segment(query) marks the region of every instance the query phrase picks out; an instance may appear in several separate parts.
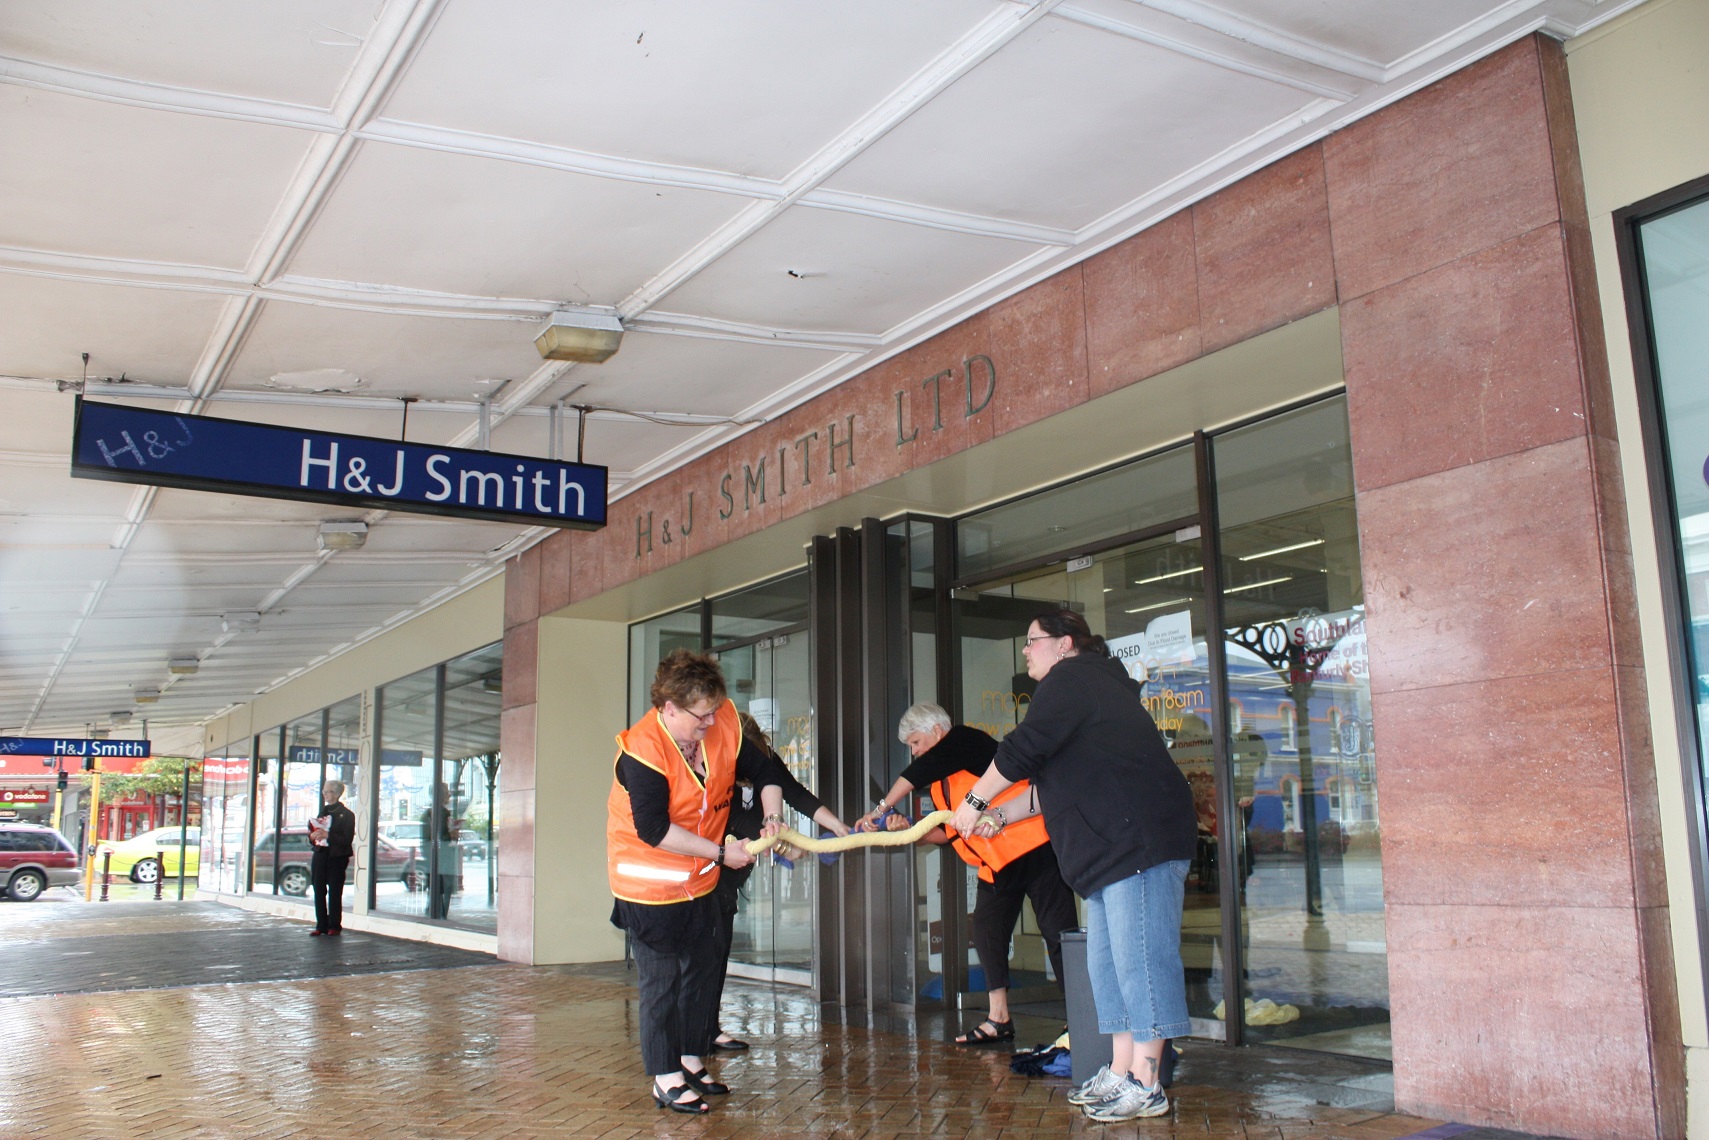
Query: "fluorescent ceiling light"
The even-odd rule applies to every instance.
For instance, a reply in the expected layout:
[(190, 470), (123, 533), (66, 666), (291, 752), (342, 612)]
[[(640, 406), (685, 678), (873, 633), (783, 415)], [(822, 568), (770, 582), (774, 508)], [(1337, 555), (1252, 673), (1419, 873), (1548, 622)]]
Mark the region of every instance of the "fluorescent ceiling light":
[(1319, 538), (1239, 557), (1240, 562), (1251, 561), (1264, 558), (1283, 553), (1323, 545), (1326, 540)]
[(253, 630), (258, 628), (261, 616), (258, 611), (233, 611), (222, 614), (222, 629), (228, 633), (237, 630)]
[(1144, 585), (1168, 579), (1187, 575), (1201, 571), (1203, 567), (1199, 566), (1134, 581), (1133, 585)]
[(1279, 584), (1292, 580), (1293, 576), (1289, 575), (1264, 580), (1226, 589), (1224, 593), (1234, 593), (1258, 588), (1269, 585)]
[(1162, 602), (1123, 610), (1128, 614), (1133, 614), (1189, 602), (1191, 598), (1181, 597)]
[(368, 530), (366, 522), (337, 520), (320, 523), (317, 539), (320, 551), (345, 551), (359, 549), (364, 545)]
[(614, 310), (573, 309), (554, 312), (536, 336), (535, 344), (541, 358), (582, 363), (600, 363), (617, 353), (623, 334), (623, 325)]

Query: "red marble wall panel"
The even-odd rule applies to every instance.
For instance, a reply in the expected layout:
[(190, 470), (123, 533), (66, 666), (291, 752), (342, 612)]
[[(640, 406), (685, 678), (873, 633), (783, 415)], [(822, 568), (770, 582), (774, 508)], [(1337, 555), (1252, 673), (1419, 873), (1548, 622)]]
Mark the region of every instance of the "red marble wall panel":
[(1530, 37), (1328, 137), (1323, 146), (1339, 294), (1344, 302), (1529, 231), (1560, 217), (1537, 37)]
[(1374, 692), (1440, 686), (1612, 664), (1587, 442), (1578, 438), (1358, 494), (1358, 513), (1369, 630), (1371, 681)]
[(572, 540), (568, 531), (562, 531), (551, 535), (540, 544), (541, 555), (538, 610), (541, 615), (548, 615), (569, 604), (572, 596), (571, 565)]
[[(1000, 395), (1021, 383), (1024, 373), (1007, 344), (999, 344), (989, 311), (971, 317), (906, 352), (885, 368), (883, 437), (895, 444), (896, 392), (904, 392), (907, 409), (903, 437), (909, 441), (898, 449), (898, 460), (910, 468), (918, 468), (992, 438), (996, 396), (987, 404), (983, 363), (973, 364), (973, 392), (969, 393), (968, 360), (980, 355), (989, 356), (997, 368)], [(969, 407), (979, 409), (968, 415)]]
[(1197, 272), (1192, 211), (1180, 212), (1083, 263), (1090, 395), (1095, 398), (1197, 358), (1202, 353)]
[(1203, 352), (1211, 352), (1335, 304), (1336, 296), (1335, 271), (1321, 148), (1314, 146), (1284, 158), (1192, 207)]
[(535, 620), (539, 615), (539, 595), (540, 549), (537, 545), (507, 561), (505, 579), (504, 625), (507, 629), (518, 624)]
[[(570, 599), (572, 603), (596, 596), (605, 591), (603, 559), (600, 555), (599, 533), (577, 532), (570, 537)], [(615, 524), (608, 523), (607, 531)]]
[(508, 708), (501, 712), (500, 727), (502, 766), (502, 789), (507, 792), (532, 791), (535, 787), (535, 752), (537, 704), (532, 703)]
[(1444, 469), (1584, 435), (1585, 418), (1564, 244), (1559, 226), (1548, 226), (1342, 305), (1344, 365), (1355, 432), (1355, 472), (1361, 489), (1380, 487)]
[(501, 707), (505, 709), (534, 704), (537, 698), (537, 675), (538, 621), (531, 621), (512, 626), (506, 630), (503, 642), (503, 663)]
[(1001, 353), (992, 353), (1002, 374), (992, 402), (992, 432), (1002, 434), (1043, 420), (1091, 398), (1087, 369), (1083, 276), (1075, 266), (1029, 288), (989, 309), (989, 333), (992, 344), (1001, 346)]
[(1456, 1121), (1555, 1135), (1625, 1140), (1657, 1134), (1649, 1053), (1650, 1030), (1641, 1000), (1644, 962), (1636, 912), (1630, 907), (1531, 907), (1516, 898), (1501, 906), (1423, 906), (1401, 903), (1386, 908), (1397, 1103), (1412, 1111)]
[(1609, 666), (1550, 673), (1545, 684), (1528, 675), (1377, 694), (1374, 703), (1381, 736), (1379, 760), (1385, 895), (1389, 904), (1500, 904), (1521, 898), (1530, 906), (1619, 906), (1633, 902), (1623, 743), (1617, 719), (1608, 715)]

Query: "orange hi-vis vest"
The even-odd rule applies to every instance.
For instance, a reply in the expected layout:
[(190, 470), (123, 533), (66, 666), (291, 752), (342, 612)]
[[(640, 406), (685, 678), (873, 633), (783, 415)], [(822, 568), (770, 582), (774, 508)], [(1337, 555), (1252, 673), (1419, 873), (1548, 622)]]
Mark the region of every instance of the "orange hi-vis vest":
[[(995, 873), (1025, 854), (1050, 841), (1041, 814), (1010, 824), (993, 837), (961, 836), (946, 826), (954, 848), (965, 862), (977, 869), (979, 877), (986, 882), (993, 882)], [(940, 810), (955, 810), (980, 777), (962, 770), (930, 785), (930, 797)], [(1030, 791), (1029, 781), (1023, 780), (1010, 786), (992, 800), (993, 806), (1002, 806), (1027, 796)]]
[[(674, 739), (668, 734), (657, 709), (649, 710), (632, 728), (617, 736), (620, 758), (625, 753), (665, 776), (670, 784), (669, 812), (670, 822), (721, 845), (724, 841), (734, 787), (736, 761), (742, 739), (736, 708), (728, 699), (716, 709), (717, 716), (701, 745), (707, 775), (704, 782), (692, 771)], [(703, 858), (672, 853), (644, 842), (636, 831), (629, 792), (614, 776), (608, 800), (608, 874), (612, 892), (618, 898), (642, 904), (677, 903), (701, 897), (714, 890), (720, 874), (716, 862)]]

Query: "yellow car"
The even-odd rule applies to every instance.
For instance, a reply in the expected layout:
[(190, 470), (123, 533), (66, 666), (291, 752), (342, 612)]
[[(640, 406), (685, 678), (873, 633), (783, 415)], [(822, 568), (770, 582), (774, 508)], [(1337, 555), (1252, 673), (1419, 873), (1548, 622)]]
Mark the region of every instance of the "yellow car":
[[(160, 878), (162, 871), (159, 856), (164, 855), (165, 873), (168, 878), (177, 878), (179, 871), (179, 846), (182, 832), (178, 826), (167, 826), (140, 834), (128, 840), (116, 842), (103, 841), (97, 847), (93, 862), (96, 875), (103, 872), (105, 853), (112, 852), (110, 870), (114, 875), (125, 874), (134, 882), (152, 884)], [(193, 880), (199, 873), (200, 827), (191, 826), (187, 831), (187, 840), (185, 877)]]

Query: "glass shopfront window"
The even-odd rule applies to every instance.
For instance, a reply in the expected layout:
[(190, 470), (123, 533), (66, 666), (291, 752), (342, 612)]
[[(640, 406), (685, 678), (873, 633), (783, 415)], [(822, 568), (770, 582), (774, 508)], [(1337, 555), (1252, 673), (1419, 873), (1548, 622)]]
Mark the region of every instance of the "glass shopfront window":
[(410, 918), (452, 922), (488, 932), (496, 931), (496, 856), (499, 839), (494, 812), (500, 790), (499, 730), (502, 692), (502, 642), (494, 644), (380, 687), (376, 699), (379, 737), (372, 822), (373, 847), (371, 905), (375, 911)]
[[(1687, 723), (1680, 725), (1688, 756), (1694, 745), (1698, 786), (1709, 784), (1709, 385), (1704, 382), (1709, 366), (1709, 181), (1670, 193), (1619, 215), (1632, 227), (1621, 232), (1636, 276), (1627, 277), (1642, 318), (1633, 322), (1649, 349), (1636, 354), (1640, 375), (1648, 372), (1650, 381), (1639, 393), (1646, 402), (1646, 427), (1663, 491), (1658, 497), (1658, 529), (1670, 540), (1673, 580), (1665, 592), (1675, 632), (1679, 695)], [(1699, 835), (1709, 834), (1709, 818), (1698, 821)]]
[[(1079, 611), (1144, 687), (1144, 699), (1194, 793), (1200, 840), (1187, 881), (1181, 945), (1194, 1032), (1223, 1037), (1231, 1001), (1244, 1038), (1374, 1057), (1388, 1057), (1388, 997), (1375, 751), (1365, 650), (1364, 609), (1345, 397), (1333, 397), (957, 520), (957, 567), (951, 605), (961, 720), (1000, 739), (1024, 717), (1034, 688), (1020, 655), (1027, 623), (1041, 609), (1063, 604)], [(1021, 989), (1046, 982), (1042, 940), (1027, 914), (1011, 945), (1010, 973)], [(1219, 746), (1215, 712), (1220, 691), (1227, 707)], [(1215, 486), (1199, 487), (1200, 460)], [(1230, 960), (1239, 963), (1238, 983), (1230, 984)]]
[(247, 849), (245, 837), (250, 800), (252, 742), (248, 739), (227, 746), (205, 760), (203, 782), (203, 820), (198, 880), (201, 889), (226, 893), (240, 893), (246, 888), (243, 879)]
[(432, 812), (434, 772), (438, 763), (439, 667), (434, 666), (379, 688), (376, 697), (379, 744), (371, 834), (374, 847), (369, 906), (377, 912), (412, 918), (429, 917), (427, 827), (422, 815)]
[[(772, 746), (796, 779), (811, 790), (815, 789), (806, 574), (798, 572), (631, 626), (630, 720), (638, 719), (650, 706), (650, 686), (659, 661), (675, 648), (712, 652), (720, 661), (731, 699), (739, 710), (752, 714), (771, 739)], [(767, 976), (804, 984), (810, 981), (813, 959), (815, 863), (798, 862), (792, 870), (768, 859), (751, 875), (742, 891), (730, 958), (739, 974), (744, 966), (765, 970)], [(786, 808), (786, 820), (790, 826), (811, 834), (814, 824)]]
[[(287, 842), (285, 851), (275, 842), (282, 808), (280, 790), (283, 728), (272, 728), (256, 736), (253, 827), (251, 834), (251, 869), (246, 889), (277, 894), (277, 872), (283, 869), (289, 873), (293, 853), (306, 859), (307, 836), (303, 837), (305, 852), (292, 853)], [(294, 881), (298, 876), (292, 872), (291, 877)]]
[(1216, 437), (1214, 447), (1220, 532), (1223, 632), (1230, 703), (1230, 776), (1236, 813), (1241, 938), (1249, 1001), (1270, 1005), (1247, 1013), (1247, 1039), (1388, 1058), (1389, 1006), (1377, 784), (1358, 539), (1345, 402), (1335, 398)]

